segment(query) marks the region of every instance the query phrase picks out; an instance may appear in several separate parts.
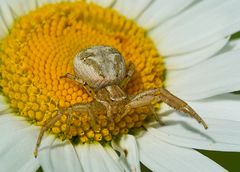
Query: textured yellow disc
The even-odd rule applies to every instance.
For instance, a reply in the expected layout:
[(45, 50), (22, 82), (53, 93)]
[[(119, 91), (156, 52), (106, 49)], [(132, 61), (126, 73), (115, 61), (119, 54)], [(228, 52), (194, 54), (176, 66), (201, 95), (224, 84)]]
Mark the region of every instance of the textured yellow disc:
[[(95, 45), (108, 45), (118, 49), (126, 60), (127, 64), (131, 61), (136, 65), (136, 71), (126, 90), (127, 94), (134, 94), (149, 88), (160, 87), (163, 85), (164, 69), (162, 58), (158, 53), (156, 49), (144, 30), (136, 25), (133, 21), (128, 20), (111, 9), (107, 9), (91, 4), (87, 4), (83, 2), (77, 2), (73, 3), (64, 3), (48, 5), (38, 9), (18, 19), (13, 26), (9, 35), (1, 41), (1, 50), (0, 54), (1, 62), (1, 85), (3, 92), (9, 99), (11, 107), (15, 108), (19, 115), (26, 117), (31, 122), (36, 125), (42, 126), (56, 115), (58, 109), (79, 103), (87, 103), (93, 100), (82, 87), (67, 79), (60, 79), (61, 76), (67, 73), (74, 74), (72, 61), (76, 53), (87, 47)], [(143, 107), (132, 112), (120, 120), (119, 116), (114, 117), (115, 125), (112, 124), (105, 113), (99, 112), (96, 116), (97, 125), (92, 125), (90, 118), (88, 114), (76, 112), (70, 122), (70, 130), (66, 133), (67, 124), (66, 122), (68, 114), (64, 114), (49, 131), (57, 136), (64, 138), (78, 138), (81, 143), (92, 141), (110, 141), (113, 137), (123, 133), (128, 133), (130, 129), (136, 128), (141, 126), (146, 118), (151, 115)]]

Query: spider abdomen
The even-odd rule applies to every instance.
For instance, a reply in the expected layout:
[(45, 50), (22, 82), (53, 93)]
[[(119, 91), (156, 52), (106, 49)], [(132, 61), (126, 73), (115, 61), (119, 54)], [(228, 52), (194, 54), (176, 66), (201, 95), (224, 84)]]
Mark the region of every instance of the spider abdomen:
[(107, 46), (95, 46), (88, 48), (78, 53), (75, 57), (73, 62), (74, 64), (74, 69), (76, 74), (87, 83), (90, 87), (95, 88), (101, 88), (105, 87), (109, 85), (117, 84), (125, 77), (126, 71), (125, 66), (125, 62), (123, 58), (119, 52), (115, 49), (111, 47)]

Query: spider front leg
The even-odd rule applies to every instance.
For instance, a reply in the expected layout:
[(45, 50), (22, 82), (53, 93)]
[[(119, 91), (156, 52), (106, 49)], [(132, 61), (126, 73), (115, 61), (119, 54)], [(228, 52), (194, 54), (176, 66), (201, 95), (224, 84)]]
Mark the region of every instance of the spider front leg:
[(87, 92), (91, 97), (96, 97), (96, 95), (93, 89), (85, 82), (80, 78), (78, 76), (68, 73), (62, 76), (59, 77), (62, 78), (67, 78), (74, 81), (75, 82), (76, 82), (82, 86)]
[(156, 113), (152, 104), (154, 97), (152, 95), (153, 91), (152, 90), (148, 90), (143, 92), (142, 92), (132, 97), (129, 103), (125, 106), (125, 110), (121, 117), (122, 118), (128, 114), (131, 110), (132, 109), (141, 107), (146, 106), (151, 111), (155, 118), (158, 122), (160, 125), (164, 125), (164, 124), (160, 119), (158, 114)]
[(48, 123), (42, 127), (38, 137), (34, 152), (35, 159), (38, 155), (38, 149), (41, 143), (43, 135), (44, 135), (45, 131), (46, 131), (59, 120), (64, 113), (62, 112), (68, 112), (67, 123), (67, 127), (66, 131), (68, 131), (70, 123), (71, 117), (72, 112), (78, 111), (79, 112), (88, 112), (88, 113), (93, 121), (95, 120), (93, 114), (91, 112), (91, 105), (89, 104), (76, 104), (72, 106), (71, 107), (59, 109), (57, 112), (57, 115), (51, 119), (50, 119)]
[(79, 78), (79, 77), (69, 73), (67, 73), (67, 74), (60, 77), (61, 78), (67, 78), (72, 80), (78, 83), (84, 87), (84, 88), (88, 93), (90, 95), (98, 102), (105, 106), (107, 113), (107, 115), (112, 122), (113, 122), (112, 110), (110, 104), (106, 101), (99, 99), (92, 88), (85, 82)]
[(132, 108), (136, 108), (144, 106), (148, 106), (152, 104), (150, 103), (156, 103), (162, 101), (167, 104), (171, 107), (179, 111), (187, 114), (195, 119), (204, 126), (205, 129), (209, 128), (208, 127), (204, 120), (190, 107), (187, 103), (173, 95), (167, 90), (163, 88), (157, 88), (155, 89), (151, 89), (138, 94), (132, 98), (128, 104), (126, 105), (126, 109), (123, 115), (126, 115)]

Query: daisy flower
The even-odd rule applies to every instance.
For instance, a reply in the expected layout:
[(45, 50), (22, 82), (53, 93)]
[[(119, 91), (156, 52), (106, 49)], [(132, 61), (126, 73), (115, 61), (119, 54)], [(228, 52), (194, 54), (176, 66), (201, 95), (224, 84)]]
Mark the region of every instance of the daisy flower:
[[(0, 172), (23, 171), (36, 171), (40, 166), (45, 172), (52, 171), (140, 171), (140, 162), (153, 171), (224, 171), (226, 170), (194, 149), (240, 152), (240, 97), (230, 93), (240, 89), (240, 40), (231, 41), (229, 37), (240, 30), (240, 0), (221, 1), (217, 0), (137, 0), (94, 0), (67, 2), (59, 0), (0, 0), (0, 31), (1, 41), (0, 45), (1, 73), (0, 83), (1, 87), (0, 108)], [(152, 120), (146, 109), (140, 108), (132, 111), (122, 119), (118, 116), (114, 117), (115, 126), (107, 117), (105, 113), (97, 112), (95, 117), (98, 124), (93, 125), (88, 114), (75, 112), (72, 118), (67, 133), (67, 114), (63, 114), (61, 118), (46, 132), (39, 149), (37, 159), (33, 154), (40, 129), (51, 119), (55, 116), (59, 108), (68, 107), (77, 103), (87, 103), (93, 100), (83, 88), (70, 80), (59, 78), (64, 74), (73, 72), (72, 58), (81, 50), (92, 45), (108, 45), (118, 49), (126, 60), (127, 66), (131, 61), (135, 64), (136, 70), (125, 91), (131, 95), (150, 88), (163, 86), (175, 95), (184, 100), (204, 119), (210, 128), (206, 130), (192, 119), (170, 108), (164, 104), (155, 104), (158, 114), (165, 125), (160, 126)]]

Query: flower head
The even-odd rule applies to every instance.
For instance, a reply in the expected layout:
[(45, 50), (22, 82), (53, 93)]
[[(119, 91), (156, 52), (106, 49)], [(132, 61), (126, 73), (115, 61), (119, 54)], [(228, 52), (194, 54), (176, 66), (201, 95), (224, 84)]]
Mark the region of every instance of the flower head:
[[(0, 19), (2, 39), (0, 44), (1, 72), (0, 84), (2, 88), (0, 126), (1, 142), (2, 147), (0, 151), (6, 153), (0, 161), (0, 167), (5, 171), (25, 170), (31, 168), (32, 172), (40, 166), (46, 171), (95, 171), (99, 169), (103, 171), (139, 171), (141, 162), (153, 171), (175, 171), (181, 169), (185, 171), (220, 171), (224, 169), (191, 148), (199, 149), (229, 151), (239, 151), (240, 126), (238, 112), (239, 96), (228, 93), (240, 89), (238, 64), (239, 60), (238, 41), (229, 41), (229, 36), (240, 30), (240, 21), (238, 9), (240, 4), (237, 0), (225, 2), (213, 1), (194, 2), (189, 0), (163, 2), (141, 0), (137, 3), (133, 1), (96, 1), (89, 3), (84, 1), (76, 2), (41, 2), (25, 0), (20, 1), (1, 2), (2, 15)], [(165, 125), (157, 126), (151, 122), (152, 115), (147, 108), (137, 108), (122, 118), (117, 115), (110, 121), (105, 112), (94, 109), (94, 120), (98, 123), (93, 125), (91, 116), (87, 113), (73, 112), (71, 120), (68, 119), (69, 114), (64, 114), (55, 122), (45, 137), (39, 150), (39, 157), (34, 159), (33, 152), (40, 127), (45, 126), (46, 122), (54, 118), (59, 110), (80, 103), (87, 103), (92, 102), (94, 98), (81, 86), (68, 79), (60, 77), (67, 73), (74, 74), (73, 65), (73, 58), (77, 52), (94, 45), (106, 45), (116, 48), (125, 59), (127, 66), (132, 62), (136, 65), (136, 71), (126, 89), (127, 93), (133, 95), (139, 92), (150, 88), (165, 87), (176, 95), (185, 100), (202, 116), (209, 126), (209, 130), (205, 131), (191, 119), (173, 111), (168, 114), (169, 108), (163, 105), (155, 104), (158, 113)], [(15, 159), (16, 167), (6, 163), (8, 158)]]

